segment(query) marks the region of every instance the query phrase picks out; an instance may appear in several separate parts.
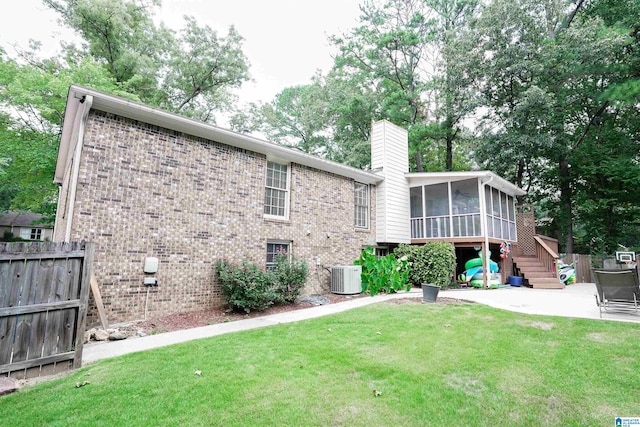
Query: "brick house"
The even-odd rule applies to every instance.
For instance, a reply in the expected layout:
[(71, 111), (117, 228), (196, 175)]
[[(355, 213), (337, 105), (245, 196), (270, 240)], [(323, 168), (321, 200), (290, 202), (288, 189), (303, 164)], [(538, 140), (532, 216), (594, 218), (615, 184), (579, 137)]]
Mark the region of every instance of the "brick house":
[[(140, 319), (149, 316), (202, 309), (222, 304), (222, 294), (214, 276), (214, 263), (221, 258), (233, 262), (247, 261), (268, 267), (276, 251), (284, 249), (296, 257), (307, 260), (310, 270), (306, 294), (329, 290), (329, 267), (352, 263), (365, 246), (376, 246), (382, 251), (401, 243), (422, 243), (430, 239), (451, 241), (458, 246), (494, 244), (506, 239), (516, 242), (515, 232), (504, 236), (484, 233), (490, 229), (482, 218), (493, 218), (485, 209), (485, 194), (496, 192), (507, 204), (503, 214), (508, 230), (514, 221), (513, 197), (524, 192), (491, 172), (432, 174), (409, 174), (407, 132), (386, 121), (372, 124), (372, 171), (364, 171), (315, 157), (302, 152), (83, 87), (73, 85), (69, 91), (54, 181), (61, 187), (53, 240), (95, 242), (94, 270), (110, 322)], [(429, 207), (459, 206), (433, 197), (452, 197), (457, 187), (468, 193), (473, 187), (476, 201), (464, 206), (478, 210), (466, 212), (464, 218), (448, 207), (444, 216)], [(159, 268), (153, 275), (159, 286), (145, 287), (145, 259), (158, 258)], [(469, 225), (462, 229), (454, 224), (462, 217)]]
[[(247, 135), (240, 134), (83, 87), (72, 86), (69, 92), (55, 177), (60, 189), (54, 241), (89, 241), (95, 243), (94, 270), (110, 322), (143, 319), (146, 308), (148, 316), (207, 308), (222, 303), (221, 290), (214, 279), (214, 263), (221, 258), (235, 263), (243, 260), (264, 265), (271, 261), (274, 251), (284, 249), (308, 262), (310, 271), (307, 293), (319, 292), (328, 286), (329, 274), (324, 267), (353, 263), (363, 247), (376, 244), (376, 188), (383, 178), (377, 174), (341, 165)], [(157, 286), (151, 287), (148, 298), (143, 268), (146, 257), (158, 257)]]

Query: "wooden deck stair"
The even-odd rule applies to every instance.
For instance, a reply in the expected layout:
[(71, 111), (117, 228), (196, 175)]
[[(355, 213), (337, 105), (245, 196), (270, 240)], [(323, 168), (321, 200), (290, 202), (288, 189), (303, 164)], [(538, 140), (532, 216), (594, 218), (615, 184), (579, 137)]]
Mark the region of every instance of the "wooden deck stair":
[(562, 289), (566, 286), (557, 278), (557, 274), (551, 271), (535, 256), (519, 256), (521, 257), (513, 257), (514, 267), (524, 279), (524, 284), (534, 288), (535, 289)]

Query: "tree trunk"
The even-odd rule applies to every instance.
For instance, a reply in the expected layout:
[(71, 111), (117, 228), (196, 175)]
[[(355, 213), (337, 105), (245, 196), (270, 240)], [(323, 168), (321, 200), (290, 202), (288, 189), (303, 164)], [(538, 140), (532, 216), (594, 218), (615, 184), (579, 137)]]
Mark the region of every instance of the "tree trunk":
[(445, 170), (447, 171), (451, 171), (453, 170), (452, 159), (453, 136), (451, 132), (450, 133), (451, 129), (447, 129), (446, 144), (446, 161)]
[(563, 253), (573, 253), (573, 229), (572, 206), (572, 194), (570, 178), (569, 163), (565, 155), (560, 158), (559, 163), (560, 204), (561, 209), (559, 217), (560, 217), (560, 231), (565, 240)]
[(444, 123), (445, 128), (446, 148), (446, 158), (445, 171), (453, 171), (453, 142), (455, 137), (454, 126), (454, 118), (452, 112), (453, 107), (450, 101), (447, 101), (447, 114), (446, 119)]
[(418, 149), (415, 154), (416, 170), (416, 172), (424, 172), (424, 167), (422, 161), (422, 155), (420, 151)]
[[(523, 177), (524, 175), (525, 163), (524, 158), (520, 158), (518, 164), (518, 166), (516, 176), (516, 185), (520, 188), (522, 188)], [(520, 195), (516, 197), (517, 203), (518, 205), (522, 205), (524, 201), (524, 196)]]

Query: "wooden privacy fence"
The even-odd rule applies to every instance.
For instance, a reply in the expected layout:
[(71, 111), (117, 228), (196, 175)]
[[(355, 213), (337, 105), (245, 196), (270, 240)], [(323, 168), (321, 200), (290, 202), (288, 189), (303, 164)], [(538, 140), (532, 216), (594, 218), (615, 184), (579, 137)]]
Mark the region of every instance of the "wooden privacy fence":
[(93, 253), (92, 244), (82, 243), (0, 243), (0, 376), (11, 376), (17, 378), (28, 378), (60, 372), (80, 367), (90, 285), (90, 276)]
[(591, 277), (592, 258), (591, 255), (579, 254), (564, 254), (560, 257), (564, 262), (566, 264), (573, 264), (576, 271), (576, 283), (594, 283), (594, 278)]

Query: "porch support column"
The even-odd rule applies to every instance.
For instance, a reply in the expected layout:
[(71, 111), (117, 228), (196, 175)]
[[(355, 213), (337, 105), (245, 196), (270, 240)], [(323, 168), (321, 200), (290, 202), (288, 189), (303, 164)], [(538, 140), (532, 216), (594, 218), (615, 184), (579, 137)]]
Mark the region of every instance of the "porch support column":
[(485, 240), (482, 244), (482, 257), (483, 279), (483, 289), (487, 289), (488, 287), (488, 273), (487, 273), (489, 265), (488, 258), (487, 253), (488, 255), (488, 245)]
[(488, 226), (486, 203), (485, 191), (486, 187), (493, 179), (493, 175), (488, 175), (488, 180), (482, 182), (480, 198), (481, 207), (480, 211), (482, 216), (481, 221), (483, 225), (483, 232), (484, 240), (482, 246), (483, 285), (484, 290), (488, 288), (488, 278), (490, 263), (489, 245)]

